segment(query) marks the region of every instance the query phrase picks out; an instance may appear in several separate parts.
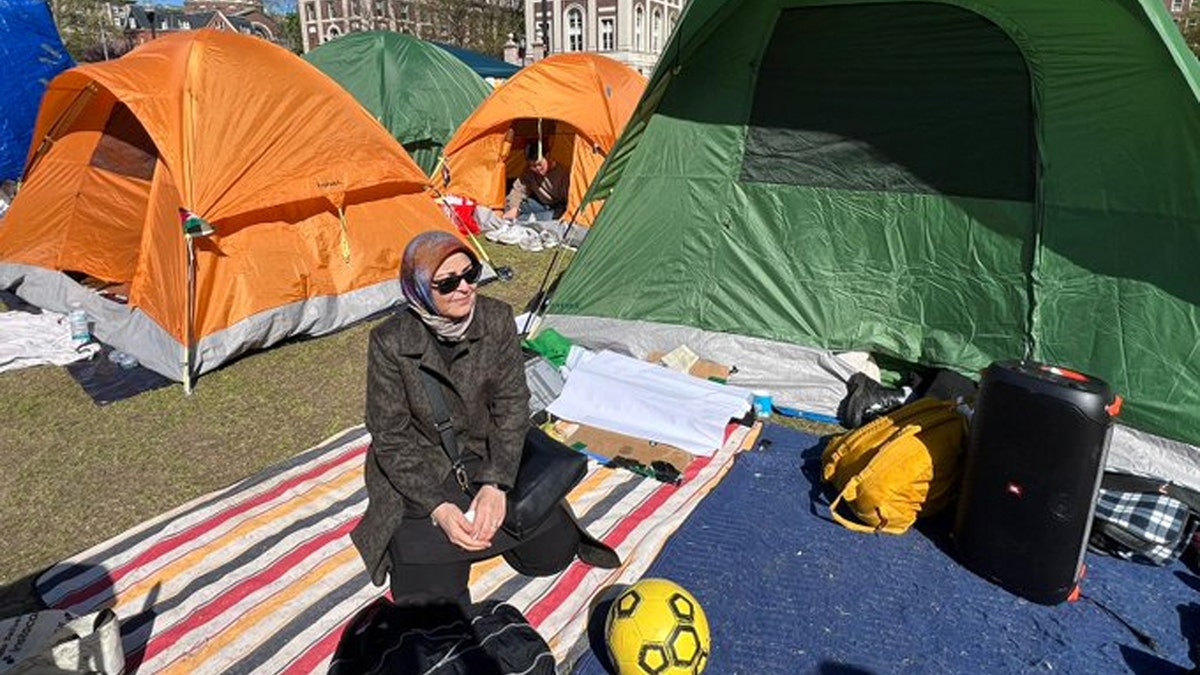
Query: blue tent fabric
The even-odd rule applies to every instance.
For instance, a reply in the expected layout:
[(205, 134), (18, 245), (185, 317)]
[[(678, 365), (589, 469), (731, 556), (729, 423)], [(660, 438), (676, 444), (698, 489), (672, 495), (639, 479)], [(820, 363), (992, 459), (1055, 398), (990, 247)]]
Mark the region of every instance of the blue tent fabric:
[(480, 53), (442, 43), (433, 43), (451, 54), (463, 62), (480, 76), (485, 78), (490, 77), (504, 79), (511, 77), (518, 71), (520, 67)]
[[(826, 517), (828, 498), (818, 479), (820, 443), (816, 437), (773, 425), (763, 433), (765, 449), (742, 454), (723, 482), (707, 497), (675, 535), (644, 576), (670, 578), (692, 591), (707, 612), (712, 632), (712, 654), (706, 673), (759, 675), (905, 673), (969, 673), (973, 674), (1056, 673), (1099, 675), (1107, 673), (1183, 674), (1200, 658), (1200, 578), (1181, 563), (1158, 569), (1089, 553), (1081, 601), (1049, 607), (1029, 603), (972, 574), (956, 562), (948, 535), (953, 518), (939, 516), (902, 536), (864, 535), (840, 527)], [(589, 624), (592, 648), (573, 668), (576, 675), (605, 675), (601, 624), (609, 603), (600, 603)]]
[(21, 176), (29, 149), (39, 105), (47, 85), (58, 73), (74, 65), (60, 38), (47, 3), (43, 0), (0, 0), (0, 81), (0, 180), (16, 179)]

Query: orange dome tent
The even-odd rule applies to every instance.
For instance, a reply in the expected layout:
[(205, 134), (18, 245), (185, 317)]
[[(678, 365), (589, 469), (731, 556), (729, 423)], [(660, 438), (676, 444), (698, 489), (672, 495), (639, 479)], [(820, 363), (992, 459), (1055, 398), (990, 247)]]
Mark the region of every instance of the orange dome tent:
[[(64, 72), (51, 82), (41, 104), (24, 183), (0, 227), (0, 284), (37, 306), (64, 313), (77, 302), (91, 316), (96, 337), (137, 357), (147, 367), (184, 383), (251, 348), (265, 347), (293, 335), (326, 333), (392, 305), (399, 297), (397, 275), (400, 253), (412, 236), (427, 229), (455, 230), (426, 192), (427, 180), (401, 146), (344, 90), (312, 66), (283, 49), (253, 37), (205, 30), (166, 35), (115, 61), (80, 66)], [(181, 208), (208, 222), (216, 233), (196, 238), (185, 236)], [(93, 289), (106, 284), (128, 298), (123, 304)]]
[[(645, 88), (646, 79), (632, 69), (610, 58), (588, 52), (554, 55), (526, 67), (499, 87), (459, 128), (444, 149), (446, 172), (436, 178), (449, 193), (465, 196), (495, 209), (503, 206), (507, 181), (519, 175), (525, 166), (524, 145), (542, 138), (549, 143), (549, 156), (569, 169), (571, 183), (566, 214), (575, 214), (590, 183), (630, 117)], [(589, 226), (600, 206), (593, 202), (577, 216), (577, 222)]]

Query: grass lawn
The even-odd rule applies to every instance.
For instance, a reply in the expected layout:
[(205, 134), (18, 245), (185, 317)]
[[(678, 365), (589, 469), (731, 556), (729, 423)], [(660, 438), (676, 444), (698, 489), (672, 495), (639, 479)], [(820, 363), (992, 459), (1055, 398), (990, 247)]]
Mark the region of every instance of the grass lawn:
[[(0, 618), (37, 609), (31, 583), (45, 568), (192, 499), (236, 482), (363, 421), (367, 335), (378, 319), (317, 339), (294, 341), (245, 357), (199, 379), (193, 395), (185, 397), (179, 384), (102, 407), (95, 405), (63, 367), (42, 366), (0, 374), (0, 400), (5, 402), (5, 414), (0, 417), (0, 465), (4, 465), (4, 489), (0, 491)], [(514, 280), (486, 285), (481, 292), (505, 300), (519, 312), (535, 293), (552, 259), (551, 252), (527, 253), (514, 246), (491, 245), (487, 248), (496, 264), (510, 266), (517, 272)], [(818, 433), (829, 433), (829, 426), (779, 420)], [(558, 262), (560, 270), (569, 258), (569, 253)]]
[[(37, 608), (30, 593), (31, 581), (46, 567), (205, 493), (222, 488), (314, 445), (332, 435), (363, 420), (367, 335), (378, 319), (317, 339), (294, 341), (245, 357), (199, 379), (193, 395), (186, 397), (180, 384), (101, 407), (95, 404), (62, 367), (42, 366), (0, 373), (0, 396), (6, 410), (0, 418), (0, 465), (4, 465), (4, 487), (0, 492), (0, 618)], [(517, 273), (512, 281), (487, 284), (480, 292), (510, 302), (518, 313), (535, 293), (552, 257), (551, 252), (527, 253), (514, 246), (488, 245), (495, 264), (511, 266)]]

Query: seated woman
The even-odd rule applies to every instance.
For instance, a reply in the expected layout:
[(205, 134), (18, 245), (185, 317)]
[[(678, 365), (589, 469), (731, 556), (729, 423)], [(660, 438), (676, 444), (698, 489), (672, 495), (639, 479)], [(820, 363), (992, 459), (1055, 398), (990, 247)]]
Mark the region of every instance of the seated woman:
[[(448, 600), (469, 606), (468, 580), (471, 563), (501, 554), (521, 574), (536, 576), (556, 574), (577, 558), (603, 568), (621, 564), (614, 551), (585, 532), (564, 502), (536, 531), (519, 540), (500, 529), (506, 510), (505, 491), (511, 487), (518, 468), (528, 424), (529, 396), (512, 309), (503, 302), (475, 294), (481, 266), (474, 253), (452, 234), (430, 231), (413, 239), (404, 252), (399, 274), (406, 307), (371, 331), (367, 375), (366, 424), (373, 442), (366, 456), (365, 476), (369, 502), (365, 515), (351, 535), (366, 564), (373, 583), (380, 585), (389, 574), (393, 600), (398, 604), (432, 604)], [(431, 373), (441, 383), (474, 497), (468, 496), (457, 484), (447, 454), (443, 449), (421, 370)]]

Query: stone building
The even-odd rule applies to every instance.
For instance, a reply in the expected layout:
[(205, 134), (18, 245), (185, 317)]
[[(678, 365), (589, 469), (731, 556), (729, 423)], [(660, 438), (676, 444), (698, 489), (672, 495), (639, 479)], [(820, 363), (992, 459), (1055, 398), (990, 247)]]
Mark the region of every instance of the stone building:
[(651, 73), (679, 18), (686, 0), (524, 0), (525, 18), (525, 61), (535, 60), (547, 53), (586, 51), (602, 53), (626, 64), (646, 75)]

